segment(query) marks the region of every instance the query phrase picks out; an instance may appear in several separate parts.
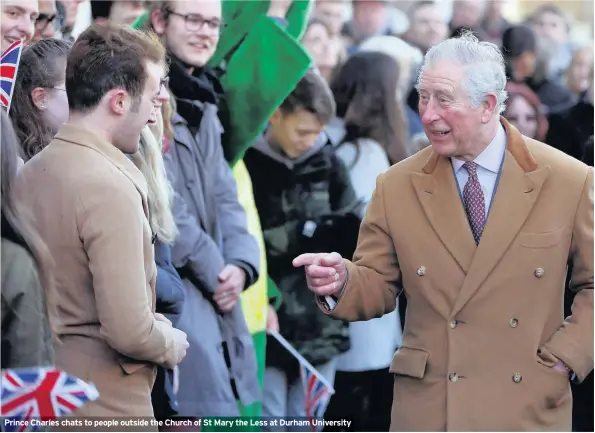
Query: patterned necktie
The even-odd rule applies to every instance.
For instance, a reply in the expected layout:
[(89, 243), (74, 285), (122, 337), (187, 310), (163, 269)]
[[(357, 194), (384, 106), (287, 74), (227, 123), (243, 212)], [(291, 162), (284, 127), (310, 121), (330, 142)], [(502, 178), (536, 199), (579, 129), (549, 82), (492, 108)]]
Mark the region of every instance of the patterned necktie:
[(464, 205), (476, 244), (479, 244), (485, 224), (485, 203), (484, 194), (477, 175), (477, 164), (473, 162), (466, 162), (463, 166), (467, 171), (469, 175), (468, 180), (464, 187), (463, 193)]

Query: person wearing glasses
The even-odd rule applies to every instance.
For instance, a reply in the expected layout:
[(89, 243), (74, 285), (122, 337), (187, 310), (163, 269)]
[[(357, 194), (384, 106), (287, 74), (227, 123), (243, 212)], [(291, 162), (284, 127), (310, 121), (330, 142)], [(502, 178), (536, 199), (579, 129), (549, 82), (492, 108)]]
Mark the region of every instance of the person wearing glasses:
[(43, 39), (25, 48), (21, 56), (20, 63), (12, 99), (10, 114), (20, 143), (25, 161), (30, 159), (48, 145), (62, 124), (68, 120), (69, 106), (65, 88), (65, 81), (66, 59), (71, 47), (71, 43), (60, 39)]
[(173, 263), (184, 280), (186, 299), (177, 327), (187, 333), (190, 344), (187, 359), (179, 365), (180, 375), (178, 396), (179, 416), (185, 418), (239, 416), (237, 400), (245, 407), (259, 401), (261, 396), (253, 341), (244, 317), (239, 295), (257, 280), (260, 270), (260, 251), (256, 239), (248, 232), (246, 212), (238, 200), (237, 186), (230, 168), (224, 157), (221, 139), (223, 131), (218, 110), (224, 92), (214, 74), (205, 66), (215, 52), (223, 25), (221, 4), (219, 0), (165, 1), (150, 12), (150, 25), (165, 45), (170, 59), (170, 88), (177, 110), (171, 118), (174, 138), (165, 156), (166, 167), (175, 193), (173, 211), (180, 234), (172, 247)]
[(35, 30), (31, 42), (36, 42), (40, 40), (54, 38), (61, 38), (62, 19), (58, 13), (55, 0), (39, 0), (39, 14), (36, 19), (35, 24)]

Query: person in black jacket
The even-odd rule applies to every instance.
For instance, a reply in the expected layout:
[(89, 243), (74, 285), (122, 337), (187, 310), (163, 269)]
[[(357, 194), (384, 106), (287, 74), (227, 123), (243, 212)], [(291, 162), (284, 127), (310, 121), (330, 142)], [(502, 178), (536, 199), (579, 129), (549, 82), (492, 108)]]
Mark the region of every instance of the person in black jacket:
[(563, 152), (578, 159), (582, 159), (585, 151), (584, 145), (594, 133), (594, 125), (593, 118), (594, 114), (593, 95), (594, 90), (593, 75), (593, 67), (590, 73), (589, 81), (590, 83), (589, 88), (581, 100), (570, 108), (559, 113), (550, 115), (548, 119), (550, 126), (545, 142)]

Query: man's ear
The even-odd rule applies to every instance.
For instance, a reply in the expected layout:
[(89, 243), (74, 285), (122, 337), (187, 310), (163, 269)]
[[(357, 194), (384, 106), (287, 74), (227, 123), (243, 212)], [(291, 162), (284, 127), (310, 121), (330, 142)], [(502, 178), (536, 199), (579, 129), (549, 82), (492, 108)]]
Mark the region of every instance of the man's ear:
[(493, 93), (489, 93), (486, 97), (482, 105), (482, 109), (481, 118), (482, 123), (487, 123), (491, 119), (494, 114), (500, 114), (496, 113), (498, 102), (497, 96)]
[(277, 108), (274, 112), (270, 118), (270, 123), (273, 125), (279, 124), (281, 120), (283, 115), (280, 108)]
[(45, 89), (40, 87), (35, 87), (31, 92), (31, 96), (33, 104), (41, 111), (45, 110), (46, 108), (47, 99)]
[(159, 36), (164, 36), (167, 26), (167, 21), (164, 16), (162, 9), (155, 9), (150, 12), (149, 18), (152, 26), (155, 32)]
[(127, 92), (121, 89), (116, 89), (109, 92), (106, 96), (108, 99), (108, 104), (110, 109), (113, 114), (120, 115), (124, 115), (128, 107), (126, 106), (129, 104)]

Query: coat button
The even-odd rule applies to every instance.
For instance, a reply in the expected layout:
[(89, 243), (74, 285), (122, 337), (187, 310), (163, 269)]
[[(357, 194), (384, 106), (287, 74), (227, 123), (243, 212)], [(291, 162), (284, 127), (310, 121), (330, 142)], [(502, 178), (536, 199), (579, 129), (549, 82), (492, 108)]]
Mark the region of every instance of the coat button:
[(458, 375), (455, 373), (451, 373), (449, 376), (449, 380), (452, 382), (456, 382), (458, 379)]
[(455, 329), (457, 327), (458, 323), (456, 320), (452, 320), (449, 324), (450, 328)]
[(512, 378), (512, 380), (516, 383), (520, 383), (522, 380), (522, 375), (519, 373), (515, 373)]
[(536, 268), (534, 272), (535, 277), (540, 278), (544, 275), (544, 269), (540, 268)]
[(513, 328), (519, 327), (518, 326), (518, 319), (515, 318), (511, 318), (509, 324), (510, 322), (510, 327)]
[(417, 274), (420, 276), (424, 276), (426, 272), (426, 268), (423, 266), (422, 266), (417, 269)]

